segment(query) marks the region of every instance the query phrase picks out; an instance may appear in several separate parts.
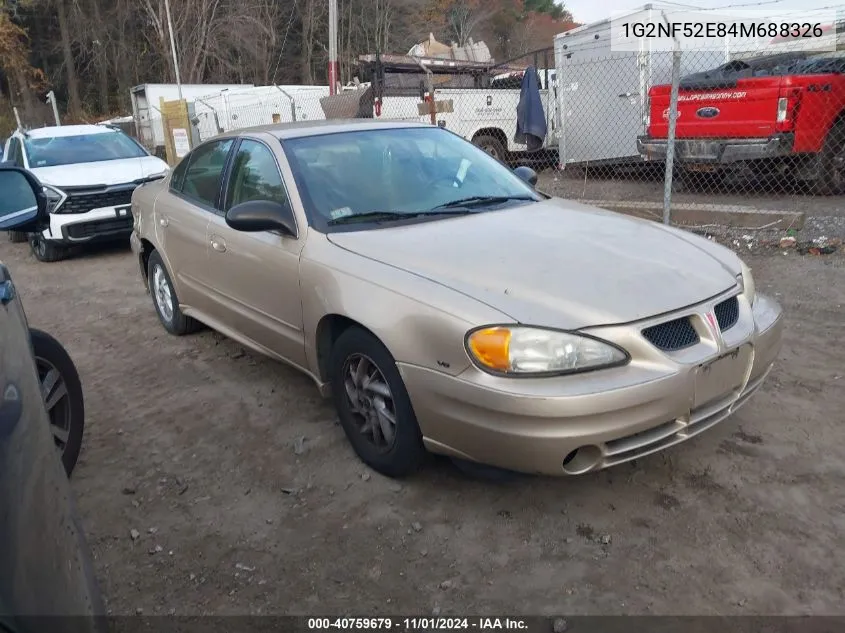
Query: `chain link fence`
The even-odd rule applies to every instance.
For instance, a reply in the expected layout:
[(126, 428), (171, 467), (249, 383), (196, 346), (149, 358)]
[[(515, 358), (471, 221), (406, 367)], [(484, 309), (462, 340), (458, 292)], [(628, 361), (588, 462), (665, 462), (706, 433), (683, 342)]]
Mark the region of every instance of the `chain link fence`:
[[(619, 52), (588, 42), (576, 45), (559, 36), (554, 49), (544, 49), (498, 65), (469, 62), (421, 62), (408, 57), (362, 56), (359, 76), (332, 98), (326, 86), (272, 86), (221, 93), (194, 100), (190, 108), (200, 141), (225, 131), (261, 125), (338, 118), (370, 118), (428, 122), (456, 133), (512, 166), (527, 165), (539, 173), (539, 188), (548, 193), (609, 208), (641, 206), (643, 216), (669, 221), (673, 207), (685, 204), (723, 205), (781, 210), (841, 207), (845, 190), (845, 51), (813, 52), (800, 42), (774, 42), (755, 50), (684, 50), (664, 52)], [(524, 128), (518, 125), (523, 82), (532, 84), (531, 103), (538, 113)], [(151, 118), (148, 147), (164, 134)]]

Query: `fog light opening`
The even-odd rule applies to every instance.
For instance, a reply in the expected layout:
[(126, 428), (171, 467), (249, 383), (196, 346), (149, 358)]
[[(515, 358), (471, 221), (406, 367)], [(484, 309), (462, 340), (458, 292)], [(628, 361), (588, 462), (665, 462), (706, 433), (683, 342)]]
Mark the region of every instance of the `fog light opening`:
[(562, 467), (565, 473), (571, 475), (576, 475), (585, 473), (593, 469), (600, 461), (602, 456), (601, 451), (598, 446), (592, 445), (576, 448), (563, 459)]

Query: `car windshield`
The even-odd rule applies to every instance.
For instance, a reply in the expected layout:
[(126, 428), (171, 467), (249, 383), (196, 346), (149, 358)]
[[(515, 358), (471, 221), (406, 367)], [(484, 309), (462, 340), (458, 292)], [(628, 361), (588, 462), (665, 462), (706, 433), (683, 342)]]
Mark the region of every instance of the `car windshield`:
[(361, 221), (384, 221), (429, 215), (441, 217), (461, 212), (477, 212), (540, 200), (540, 196), (509, 169), (482, 150), (454, 134), (436, 127), (362, 130), (296, 138), (284, 141), (284, 146), (295, 173), (305, 203), (319, 224), (355, 223), (357, 217)]
[(137, 143), (125, 134), (116, 131), (110, 132), (39, 138), (27, 138), (24, 144), (30, 167), (37, 168), (74, 164), (97, 162), (130, 158), (142, 157), (147, 154)]

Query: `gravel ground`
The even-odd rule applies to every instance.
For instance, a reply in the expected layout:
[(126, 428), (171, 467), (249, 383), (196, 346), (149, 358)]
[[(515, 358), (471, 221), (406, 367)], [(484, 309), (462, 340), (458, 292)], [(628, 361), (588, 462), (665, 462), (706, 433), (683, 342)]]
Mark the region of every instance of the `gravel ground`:
[(791, 250), (749, 255), (759, 290), (777, 295), (787, 310), (788, 323), (782, 357), (762, 391), (737, 415), (691, 441), (658, 455), (596, 474), (570, 479), (522, 478), (506, 483), (471, 480), (439, 459), (416, 477), (398, 484), (368, 471), (353, 455), (331, 409), (306, 378), (208, 331), (180, 339), (167, 335), (159, 325), (129, 250), (101, 250), (55, 265), (36, 263), (24, 245), (1, 243), (0, 257), (11, 268), (32, 325), (48, 330), (65, 343), (79, 367), (86, 391), (87, 425), (82, 457), (73, 481), (107, 603), (113, 614), (403, 613), (624, 614), (828, 614), (845, 612), (845, 424), (845, 353), (842, 349), (845, 255), (802, 256)]
[[(682, 185), (679, 191), (673, 192), (672, 202), (736, 205), (771, 211), (797, 211), (806, 213), (805, 227), (799, 233), (801, 239), (810, 240), (822, 237), (845, 239), (845, 196), (822, 196), (808, 195), (790, 188), (786, 185), (774, 186), (746, 180), (733, 185), (716, 186), (705, 183), (693, 190)], [(563, 172), (545, 171), (541, 173), (538, 187), (546, 193), (570, 199), (652, 202), (663, 202), (663, 182), (662, 171), (618, 173), (611, 179), (608, 167), (600, 170), (569, 169)], [(766, 241), (785, 235), (782, 231), (765, 231), (755, 231), (755, 239)], [(721, 234), (733, 238), (740, 237), (749, 231), (731, 231), (719, 230)]]

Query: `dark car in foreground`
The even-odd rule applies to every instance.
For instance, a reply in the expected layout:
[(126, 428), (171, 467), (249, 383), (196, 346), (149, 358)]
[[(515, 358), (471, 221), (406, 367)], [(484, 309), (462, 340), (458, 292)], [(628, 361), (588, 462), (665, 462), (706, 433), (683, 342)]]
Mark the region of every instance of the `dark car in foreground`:
[[(49, 334), (30, 328), (9, 269), (0, 261), (0, 488), (0, 631), (16, 633), (45, 630), (89, 632), (103, 630), (102, 604), (92, 571), (90, 553), (79, 524), (68, 479), (77, 459), (82, 438), (84, 415), (81, 384), (75, 366), (62, 345)], [(30, 173), (18, 168), (0, 167), (0, 230), (22, 227), (45, 211), (46, 203), (40, 183)], [(44, 616), (64, 616), (46, 620)]]

